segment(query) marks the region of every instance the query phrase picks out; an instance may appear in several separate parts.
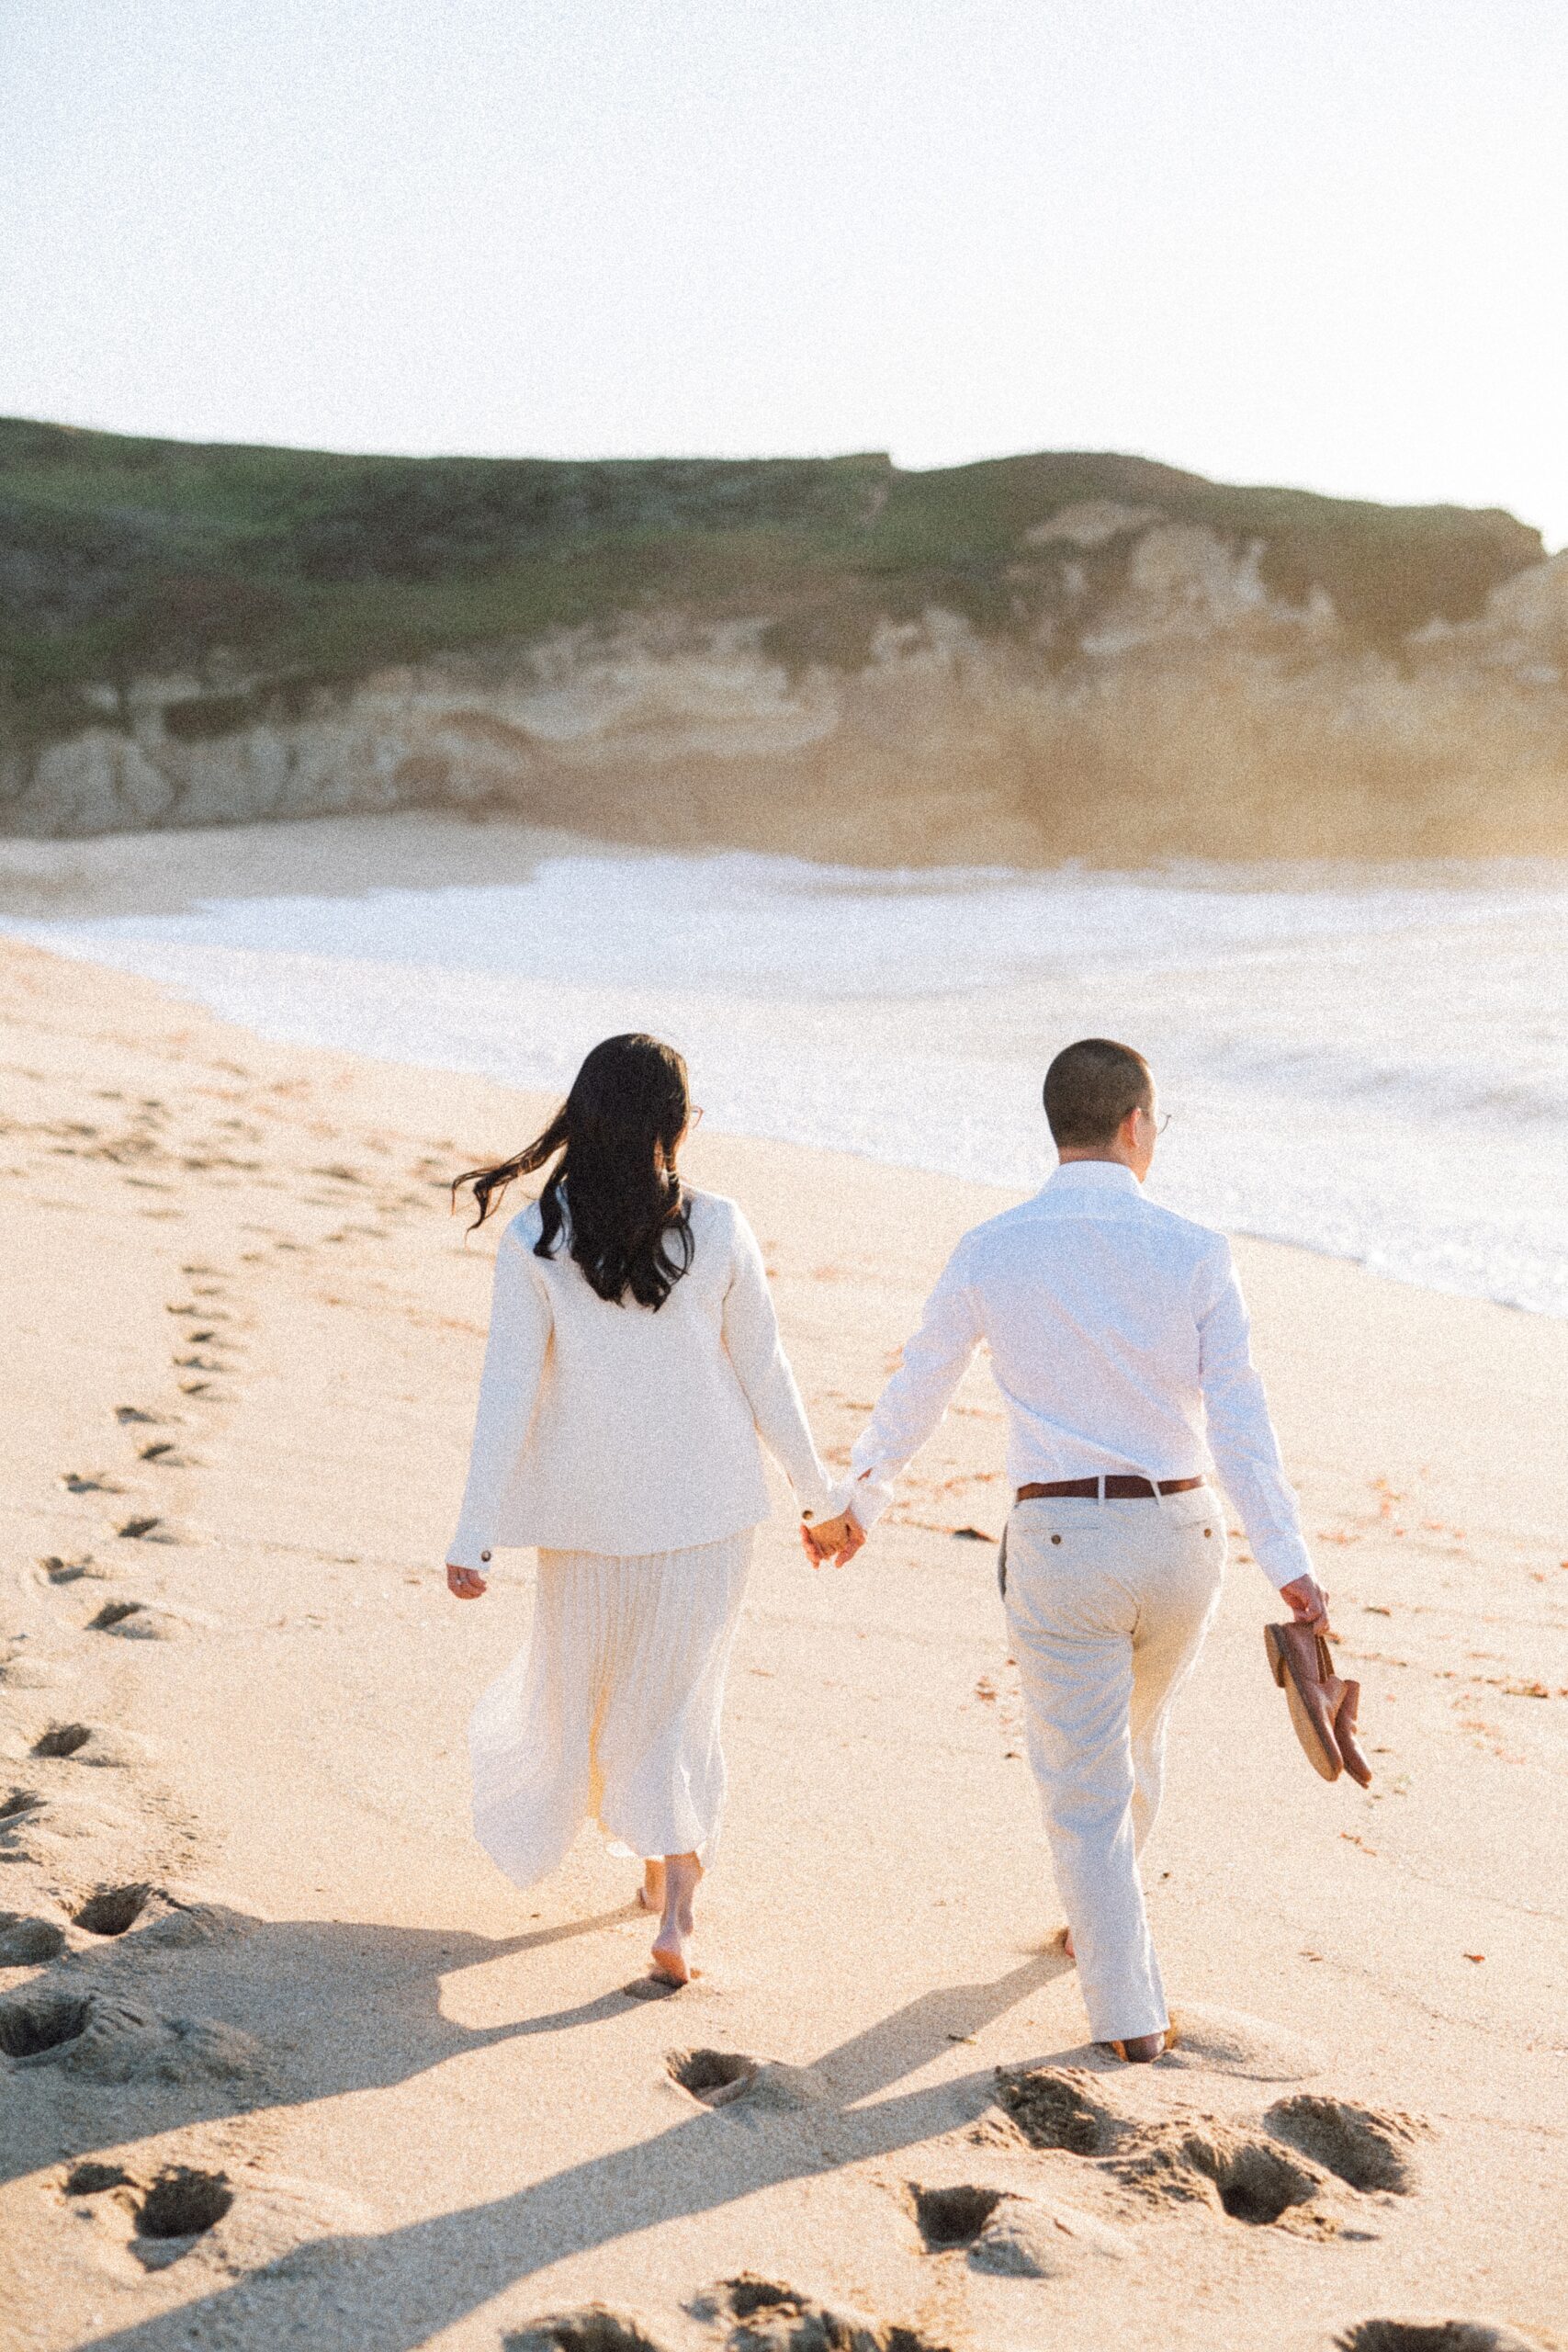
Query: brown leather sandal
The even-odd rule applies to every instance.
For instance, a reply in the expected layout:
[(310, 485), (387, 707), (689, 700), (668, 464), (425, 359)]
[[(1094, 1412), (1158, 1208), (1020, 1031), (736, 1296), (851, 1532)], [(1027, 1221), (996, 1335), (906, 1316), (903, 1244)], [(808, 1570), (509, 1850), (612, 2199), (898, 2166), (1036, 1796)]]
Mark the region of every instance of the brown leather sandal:
[(1359, 1695), (1359, 1681), (1345, 1681), (1341, 1687), (1343, 1693), (1335, 1718), (1335, 1737), (1346, 1770), (1361, 1787), (1370, 1786), (1372, 1777), (1372, 1770), (1357, 1738), (1357, 1717)]
[(1292, 1722), (1300, 1744), (1315, 1770), (1325, 1781), (1335, 1781), (1344, 1770), (1344, 1759), (1336, 1736), (1335, 1723), (1344, 1690), (1334, 1673), (1332, 1658), (1325, 1636), (1297, 1620), (1282, 1623), (1269, 1623), (1264, 1629), (1266, 1650), (1276, 1684), (1286, 1690)]

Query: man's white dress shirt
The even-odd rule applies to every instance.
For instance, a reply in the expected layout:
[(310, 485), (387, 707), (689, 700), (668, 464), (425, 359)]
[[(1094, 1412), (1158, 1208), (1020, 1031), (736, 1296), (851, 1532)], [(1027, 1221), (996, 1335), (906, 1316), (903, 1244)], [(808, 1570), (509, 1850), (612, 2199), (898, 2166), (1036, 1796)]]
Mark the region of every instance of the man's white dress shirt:
[(1036, 1197), (967, 1233), (952, 1256), (851, 1460), (852, 1482), (833, 1498), (868, 1528), (890, 1502), (892, 1482), (934, 1430), (975, 1351), (984, 1341), (1008, 1411), (1007, 1476), (1010, 1487), (1132, 1471), (1157, 1483), (1202, 1474), (1207, 1453), (1241, 1517), (1257, 1560), (1278, 1588), (1313, 1571), (1250, 1348), (1248, 1320), (1224, 1237), (1147, 1202), (1132, 1170), (1113, 1161), (1073, 1161), (1059, 1167)]

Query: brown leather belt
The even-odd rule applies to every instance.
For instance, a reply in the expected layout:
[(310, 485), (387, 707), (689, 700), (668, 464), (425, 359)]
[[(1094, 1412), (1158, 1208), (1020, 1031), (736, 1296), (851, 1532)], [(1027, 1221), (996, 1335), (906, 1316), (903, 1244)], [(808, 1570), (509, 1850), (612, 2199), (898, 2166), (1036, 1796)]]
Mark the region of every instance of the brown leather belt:
[[(1043, 1498), (1100, 1498), (1102, 1482), (1094, 1476), (1056, 1482), (1026, 1484), (1017, 1490), (1017, 1502)], [(1104, 1499), (1153, 1498), (1156, 1489), (1145, 1477), (1127, 1474), (1109, 1474), (1102, 1481)], [(1162, 1497), (1194, 1490), (1204, 1483), (1201, 1477), (1195, 1476), (1183, 1479), (1160, 1481), (1157, 1491)]]

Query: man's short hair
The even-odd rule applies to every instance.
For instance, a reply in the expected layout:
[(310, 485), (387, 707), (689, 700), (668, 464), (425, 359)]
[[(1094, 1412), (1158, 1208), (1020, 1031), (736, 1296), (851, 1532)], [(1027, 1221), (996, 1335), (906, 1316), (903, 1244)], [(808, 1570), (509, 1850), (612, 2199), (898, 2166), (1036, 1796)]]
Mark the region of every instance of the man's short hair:
[(1154, 1097), (1152, 1075), (1143, 1056), (1125, 1045), (1103, 1038), (1087, 1038), (1068, 1046), (1056, 1056), (1046, 1073), (1043, 1089), (1044, 1108), (1053, 1138), (1059, 1148), (1095, 1148), (1112, 1143), (1123, 1120), (1135, 1109), (1152, 1110)]

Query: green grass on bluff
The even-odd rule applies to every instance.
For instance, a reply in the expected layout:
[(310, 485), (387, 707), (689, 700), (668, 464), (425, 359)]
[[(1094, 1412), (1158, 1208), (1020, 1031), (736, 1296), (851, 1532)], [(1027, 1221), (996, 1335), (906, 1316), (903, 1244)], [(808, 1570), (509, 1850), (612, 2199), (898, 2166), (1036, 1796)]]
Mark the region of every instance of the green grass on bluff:
[[(1500, 511), (1387, 507), (1284, 490), (1230, 488), (1145, 460), (1114, 455), (1041, 454), (913, 473), (874, 453), (829, 459), (549, 461), (362, 457), (143, 439), (0, 419), (0, 697), (35, 735), (82, 726), (88, 711), (80, 689), (176, 671), (206, 675), (220, 650), (283, 695), (439, 651), (536, 639), (555, 628), (657, 610), (699, 622), (738, 614), (767, 619), (772, 649), (789, 664), (859, 665), (879, 623), (944, 607), (987, 633), (1022, 635), (1055, 618), (1053, 658), (1065, 661), (1126, 569), (1130, 530), (1092, 548), (1031, 545), (1026, 534), (1070, 504), (1101, 499), (1211, 526), (1238, 549), (1260, 542), (1263, 582), (1288, 603), (1325, 591), (1354, 642), (1389, 647), (1429, 618), (1470, 618), (1498, 582), (1542, 557), (1540, 536)], [(191, 727), (216, 732), (244, 716), (241, 695), (226, 716), (220, 692), (190, 711)]]

